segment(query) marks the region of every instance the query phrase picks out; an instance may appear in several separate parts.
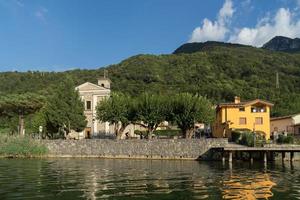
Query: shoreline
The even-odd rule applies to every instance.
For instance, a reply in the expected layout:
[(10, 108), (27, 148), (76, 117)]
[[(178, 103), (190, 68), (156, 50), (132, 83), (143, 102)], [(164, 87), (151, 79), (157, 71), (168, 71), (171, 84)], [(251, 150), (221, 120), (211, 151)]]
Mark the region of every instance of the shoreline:
[[(207, 162), (222, 162), (222, 160), (220, 159), (203, 159), (183, 158), (171, 158), (151, 157), (147, 158), (142, 156), (138, 157), (115, 156), (95, 156), (97, 155), (83, 156), (63, 155), (53, 155), (33, 156), (25, 156), (7, 155), (9, 156), (0, 155), (0, 160), (3, 159), (29, 159), (27, 160), (34, 159), (79, 159), (77, 160), (84, 159), (94, 159), (123, 160), (151, 160), (178, 161), (186, 161)], [(248, 163), (251, 161), (249, 160), (239, 159), (235, 159), (234, 158), (233, 163), (237, 162)], [(280, 156), (278, 157), (277, 157), (273, 160), (269, 160), (268, 163), (280, 162), (282, 161)], [(291, 160), (287, 158), (283, 160), (285, 161), (283, 162), (291, 162)], [(293, 160), (293, 161), (298, 162), (300, 162), (300, 155), (299, 158)], [(258, 162), (263, 163), (263, 161), (261, 160), (254, 160), (254, 162)], [(226, 160), (225, 163), (228, 163), (228, 160)]]

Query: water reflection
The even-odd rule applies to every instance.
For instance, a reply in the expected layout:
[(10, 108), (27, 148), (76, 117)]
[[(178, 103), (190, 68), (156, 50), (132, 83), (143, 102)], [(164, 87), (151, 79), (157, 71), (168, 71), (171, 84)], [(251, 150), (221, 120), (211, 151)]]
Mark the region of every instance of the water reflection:
[(218, 162), (212, 163), (189, 161), (130, 160), (80, 159), (27, 160), (8, 160), (2, 159), (0, 162), (0, 199), (23, 199), (27, 198), (34, 199), (105, 199), (222, 199), (300, 199), (300, 181), (299, 164), (295, 165), (294, 169), (284, 168), (280, 165), (269, 166), (265, 171), (263, 165), (255, 165), (250, 168), (247, 164), (240, 165), (234, 163), (232, 167), (224, 166)]
[(252, 174), (246, 173), (241, 175), (236, 175), (230, 176), (228, 180), (224, 180), (223, 183), (223, 199), (250, 199), (248, 200), (257, 199), (267, 199), (273, 196), (272, 190), (271, 192), (272, 187), (276, 185), (277, 184), (270, 180), (270, 175), (266, 173), (267, 174), (256, 173)]

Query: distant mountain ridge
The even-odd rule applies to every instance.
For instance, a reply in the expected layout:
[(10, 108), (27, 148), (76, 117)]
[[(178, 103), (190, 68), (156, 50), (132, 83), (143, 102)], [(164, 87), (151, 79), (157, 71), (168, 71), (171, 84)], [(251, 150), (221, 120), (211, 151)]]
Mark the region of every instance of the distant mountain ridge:
[(229, 43), (214, 41), (209, 41), (201, 43), (203, 42), (186, 43), (182, 45), (173, 52), (173, 54), (188, 53), (193, 53), (206, 50), (209, 50), (215, 47), (248, 47), (250, 46), (239, 44)]
[(264, 44), (262, 48), (275, 51), (280, 51), (293, 53), (294, 52), (300, 52), (300, 39), (298, 38), (293, 39), (286, 37), (281, 36), (277, 36), (275, 37), (265, 44)]
[[(239, 44), (213, 41), (208, 41), (206, 42), (202, 42), (186, 43), (182, 45), (173, 52), (173, 54), (188, 53), (192, 53), (210, 50), (214, 48), (221, 47), (237, 48), (244, 47), (251, 47), (251, 46)], [(284, 52), (293, 53), (300, 53), (300, 39), (298, 38), (293, 39), (286, 37), (280, 36), (276, 36), (262, 46), (262, 49)]]

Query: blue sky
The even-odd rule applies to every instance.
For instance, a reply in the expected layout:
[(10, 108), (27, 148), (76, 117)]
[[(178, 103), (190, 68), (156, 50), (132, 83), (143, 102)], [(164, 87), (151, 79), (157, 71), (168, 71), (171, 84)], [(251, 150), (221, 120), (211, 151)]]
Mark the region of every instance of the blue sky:
[(29, 70), (56, 71), (78, 68), (92, 69), (113, 64), (136, 54), (169, 54), (182, 44), (188, 42), (201, 42), (209, 40), (216, 40), (228, 42), (235, 42), (258, 46), (278, 34), (293, 37), (300, 37), (300, 23), (298, 14), (300, 5), (300, 0), (167, 0), (42, 0), (0, 0), (0, 71), (25, 71)]

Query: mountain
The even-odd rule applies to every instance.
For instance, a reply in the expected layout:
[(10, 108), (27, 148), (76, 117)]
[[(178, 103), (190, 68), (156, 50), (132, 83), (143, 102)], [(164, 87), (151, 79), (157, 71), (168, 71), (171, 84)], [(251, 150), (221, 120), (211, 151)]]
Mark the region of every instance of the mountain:
[[(77, 85), (81, 84), (87, 81), (96, 83), (98, 77), (102, 75), (105, 68), (112, 82), (112, 90), (127, 93), (133, 95), (137, 95), (144, 92), (157, 93), (166, 95), (178, 92), (188, 92), (205, 96), (215, 103), (233, 100), (234, 96), (238, 95), (244, 100), (259, 98), (268, 100), (276, 104), (271, 112), (273, 116), (290, 114), (300, 112), (300, 54), (292, 54), (266, 50), (264, 49), (240, 45), (221, 43), (207, 43), (212, 45), (194, 53), (180, 53), (165, 55), (137, 55), (124, 60), (118, 64), (107, 66), (108, 67), (92, 70), (74, 70), (62, 72), (10, 72), (0, 73), (0, 94), (15, 93), (34, 92), (46, 95), (51, 94), (51, 89), (67, 76), (71, 76)], [(277, 88), (276, 79), (277, 72), (279, 77), (279, 88)]]
[(215, 47), (229, 47), (233, 48), (238, 47), (246, 47), (246, 45), (236, 44), (228, 43), (213, 41), (207, 41), (207, 42), (200, 43), (202, 42), (187, 43), (182, 45), (173, 52), (173, 54), (188, 53), (193, 53), (201, 51), (203, 51), (211, 49)]
[(298, 52), (300, 52), (300, 39), (298, 38), (293, 39), (286, 37), (281, 36), (277, 36), (275, 37), (265, 44), (264, 44), (262, 48), (275, 51), (280, 51), (293, 53)]

